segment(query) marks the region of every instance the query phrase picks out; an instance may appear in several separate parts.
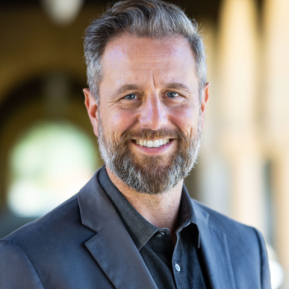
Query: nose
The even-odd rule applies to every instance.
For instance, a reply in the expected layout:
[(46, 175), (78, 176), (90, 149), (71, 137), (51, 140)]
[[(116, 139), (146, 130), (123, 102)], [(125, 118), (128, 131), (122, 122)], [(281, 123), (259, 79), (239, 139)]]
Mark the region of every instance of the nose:
[(153, 130), (157, 130), (163, 128), (168, 122), (168, 117), (166, 108), (161, 101), (161, 99), (156, 95), (149, 95), (145, 100), (142, 105), (141, 108), (141, 113), (139, 118), (139, 122), (141, 126), (141, 127)]

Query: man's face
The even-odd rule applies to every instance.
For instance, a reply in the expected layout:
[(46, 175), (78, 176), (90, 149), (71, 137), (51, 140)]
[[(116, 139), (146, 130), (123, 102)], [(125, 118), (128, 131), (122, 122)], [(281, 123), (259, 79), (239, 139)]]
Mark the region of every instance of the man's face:
[(99, 90), (100, 103), (98, 108), (92, 96), (86, 93), (86, 104), (95, 134), (98, 135), (101, 154), (106, 164), (111, 171), (129, 186), (139, 192), (153, 194), (166, 192), (178, 183), (189, 173), (196, 159), (200, 141), (205, 107), (208, 96), (208, 88), (205, 89), (200, 103), (199, 94), (198, 79), (196, 74), (194, 57), (187, 40), (181, 37), (176, 37), (160, 39), (138, 38), (128, 35), (124, 35), (113, 40), (107, 45), (102, 60), (103, 79), (100, 83)]

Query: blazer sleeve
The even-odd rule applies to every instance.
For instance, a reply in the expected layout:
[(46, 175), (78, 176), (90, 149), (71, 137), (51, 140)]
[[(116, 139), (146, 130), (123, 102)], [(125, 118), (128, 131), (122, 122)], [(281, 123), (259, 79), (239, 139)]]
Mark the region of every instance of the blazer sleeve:
[(1, 240), (0, 243), (0, 289), (45, 289), (34, 267), (27, 256), (21, 248), (15, 243), (11, 241), (7, 240)]
[(271, 281), (270, 274), (269, 263), (266, 246), (265, 247), (265, 242), (262, 235), (261, 234), (258, 230), (254, 229), (258, 239), (260, 248), (261, 266), (261, 283), (262, 289), (271, 289)]

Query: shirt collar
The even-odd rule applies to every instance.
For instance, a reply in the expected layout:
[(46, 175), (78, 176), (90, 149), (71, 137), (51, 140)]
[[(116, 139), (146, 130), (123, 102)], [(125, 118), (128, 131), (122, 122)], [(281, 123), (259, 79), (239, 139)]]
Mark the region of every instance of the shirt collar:
[[(112, 202), (114, 206), (121, 218), (124, 224), (137, 248), (139, 250), (143, 247), (158, 230), (158, 228), (149, 222), (139, 214), (136, 210), (128, 201), (124, 196), (115, 186), (110, 179), (106, 171), (105, 166), (103, 166), (100, 171), (99, 176), (99, 180), (100, 184)], [(182, 231), (184, 228), (189, 226), (193, 224), (197, 227), (196, 217), (194, 211), (189, 195), (185, 186), (183, 186), (180, 209), (180, 215), (179, 228), (177, 229), (177, 233)], [(197, 229), (197, 233), (198, 247), (200, 247), (200, 239), (199, 232), (198, 228)]]
[(99, 181), (104, 190), (105, 191), (115, 207), (123, 222), (130, 235), (138, 250), (140, 250), (148, 241), (159, 229), (153, 225), (143, 218), (128, 201), (124, 196), (115, 186), (111, 181), (108, 175), (104, 166), (103, 166), (99, 174)]
[(181, 200), (180, 206), (179, 225), (179, 226), (176, 232), (177, 233), (181, 232), (186, 227), (190, 228), (193, 235), (193, 239), (194, 239), (198, 248), (200, 248), (200, 235), (195, 212), (192, 204), (191, 199), (185, 185), (183, 185)]

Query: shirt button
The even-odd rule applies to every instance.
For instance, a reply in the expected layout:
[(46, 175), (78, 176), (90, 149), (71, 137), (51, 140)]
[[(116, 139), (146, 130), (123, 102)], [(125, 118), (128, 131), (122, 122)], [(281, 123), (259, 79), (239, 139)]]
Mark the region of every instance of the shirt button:
[(157, 239), (158, 238), (161, 238), (165, 235), (164, 232), (160, 232), (156, 234)]
[(181, 266), (180, 268), (179, 264), (175, 263), (175, 268), (177, 272), (180, 272), (181, 270)]

